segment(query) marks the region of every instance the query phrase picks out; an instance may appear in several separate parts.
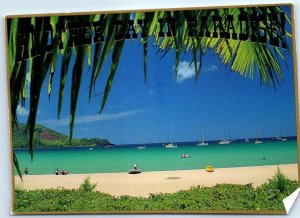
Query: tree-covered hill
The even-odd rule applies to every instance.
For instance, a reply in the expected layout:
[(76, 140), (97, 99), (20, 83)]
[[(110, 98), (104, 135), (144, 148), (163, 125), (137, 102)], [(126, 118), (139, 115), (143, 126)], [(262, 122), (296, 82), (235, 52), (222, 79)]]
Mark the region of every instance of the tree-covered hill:
[[(74, 139), (73, 138), (71, 146), (69, 143), (69, 137), (63, 134), (53, 130), (45, 127), (41, 125), (36, 125), (34, 136), (34, 146), (39, 147), (55, 147), (78, 146), (96, 146), (98, 145), (106, 147), (111, 146), (111, 144), (107, 139), (95, 138), (88, 138)], [(15, 148), (28, 147), (29, 137), (29, 133), (26, 129), (26, 125), (19, 123), (17, 129), (16, 126), (13, 130), (13, 139), (12, 137), (13, 144)]]

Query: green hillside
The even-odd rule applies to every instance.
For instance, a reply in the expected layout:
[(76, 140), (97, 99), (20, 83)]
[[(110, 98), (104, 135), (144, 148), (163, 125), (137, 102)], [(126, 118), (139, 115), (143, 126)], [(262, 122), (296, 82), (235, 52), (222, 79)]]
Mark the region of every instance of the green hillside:
[[(90, 138), (72, 139), (72, 145), (69, 145), (69, 137), (63, 134), (53, 130), (45, 127), (41, 125), (36, 125), (35, 129), (34, 138), (34, 146), (39, 147), (56, 147), (79, 146), (95, 146), (100, 145), (106, 147), (110, 147), (111, 143), (107, 139), (95, 138)], [(28, 147), (29, 135), (29, 131), (26, 131), (26, 125), (19, 123), (18, 126), (13, 128), (13, 135), (12, 139), (14, 147), (17, 148)]]

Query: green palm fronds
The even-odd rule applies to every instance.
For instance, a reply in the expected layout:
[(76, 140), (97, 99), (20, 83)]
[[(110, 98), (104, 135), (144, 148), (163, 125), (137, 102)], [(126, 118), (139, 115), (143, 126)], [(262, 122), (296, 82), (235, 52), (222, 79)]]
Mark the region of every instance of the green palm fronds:
[(117, 21), (118, 15), (116, 14), (112, 15), (107, 15), (104, 19), (105, 24), (106, 22), (105, 28), (108, 33), (107, 37), (103, 46), (99, 47), (96, 43), (96, 49), (100, 50), (101, 48), (101, 56), (99, 51), (98, 50), (99, 54), (95, 53), (95, 55), (100, 55), (100, 57), (94, 59), (94, 62), (96, 62), (96, 64), (93, 69), (91, 78), (90, 87), (90, 92), (89, 90), (90, 95), (89, 98), (91, 98), (91, 94), (93, 86), (94, 84), (95, 86), (96, 81), (100, 74), (104, 63), (109, 54), (114, 46), (115, 42), (114, 38), (116, 33), (114, 23)]
[(19, 165), (18, 160), (14, 152), (13, 155), (13, 159), (14, 165), (22, 181), (22, 175)]
[[(124, 39), (122, 40), (116, 41), (112, 52), (112, 62), (110, 70), (108, 79), (107, 80), (105, 88), (104, 93), (101, 104), (100, 113), (103, 110), (109, 94), (112, 84), (117, 68), (120, 58), (125, 41)], [(125, 26), (124, 24), (119, 32), (120, 35), (124, 35), (124, 34), (127, 30), (126, 24)], [(120, 17), (122, 18), (121, 20), (125, 21), (125, 22), (129, 20), (129, 14), (125, 14)]]
[(64, 93), (65, 84), (67, 79), (67, 74), (69, 66), (70, 61), (71, 59), (72, 49), (70, 48), (66, 48), (64, 54), (62, 58), (61, 72), (60, 79), (59, 97), (58, 100), (58, 107), (57, 116), (59, 120), (61, 110), (62, 108), (62, 104)]
[(81, 81), (83, 71), (84, 67), (84, 60), (87, 47), (88, 46), (80, 46), (74, 49), (76, 49), (76, 58), (75, 63), (73, 68), (72, 77), (71, 97), (71, 101), (70, 120), (70, 145), (72, 140), (74, 123), (78, 97), (79, 96), (79, 92)]

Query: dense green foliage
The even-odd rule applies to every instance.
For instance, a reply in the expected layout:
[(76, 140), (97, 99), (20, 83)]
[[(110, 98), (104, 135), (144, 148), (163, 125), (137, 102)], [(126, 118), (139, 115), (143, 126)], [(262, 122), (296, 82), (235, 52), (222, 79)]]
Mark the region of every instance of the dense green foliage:
[[(35, 132), (35, 138), (34, 145), (37, 147), (61, 147), (70, 146), (69, 141), (69, 137), (63, 134), (50, 129), (45, 127), (41, 125), (36, 125)], [(27, 130), (26, 132), (26, 126), (23, 124), (19, 123), (18, 128), (13, 128), (13, 139), (12, 137), (13, 144), (15, 148), (28, 147), (29, 143), (29, 134)], [(79, 139), (73, 139), (71, 145), (74, 146), (87, 146), (106, 145), (110, 145), (109, 141), (105, 139), (95, 138), (83, 138)]]
[(281, 171), (279, 167), (278, 166), (277, 171), (275, 175), (271, 181), (270, 179), (270, 185), (273, 186), (273, 189), (277, 189), (278, 190), (282, 193), (283, 193), (290, 188), (287, 186), (289, 185), (288, 181), (286, 180), (288, 180), (285, 176)]
[(297, 181), (292, 181), (288, 179), (284, 179), (284, 190), (280, 190), (276, 184), (275, 178), (259, 187), (255, 188), (250, 184), (246, 185), (223, 184), (219, 184), (213, 187), (194, 187), (189, 190), (179, 192), (172, 194), (152, 194), (149, 198), (124, 196), (118, 197), (114, 197), (110, 195), (99, 192), (84, 191), (82, 188), (76, 190), (58, 189), (38, 190), (34, 191), (16, 190), (15, 195), (15, 212), (49, 212), (62, 211), (66, 212), (77, 211), (86, 211), (90, 212), (95, 211), (172, 211), (211, 210), (268, 210), (285, 211), (282, 200), (296, 190), (298, 186)]

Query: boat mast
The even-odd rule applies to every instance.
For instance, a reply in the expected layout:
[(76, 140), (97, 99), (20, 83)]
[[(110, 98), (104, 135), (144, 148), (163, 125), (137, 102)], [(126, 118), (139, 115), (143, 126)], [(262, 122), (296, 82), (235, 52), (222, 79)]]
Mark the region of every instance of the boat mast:
[(204, 144), (204, 128), (202, 124), (202, 141)]
[(171, 121), (171, 123), (170, 136), (169, 135), (170, 139), (170, 143), (173, 144), (172, 136), (173, 130), (173, 126)]

